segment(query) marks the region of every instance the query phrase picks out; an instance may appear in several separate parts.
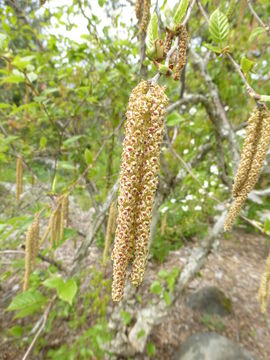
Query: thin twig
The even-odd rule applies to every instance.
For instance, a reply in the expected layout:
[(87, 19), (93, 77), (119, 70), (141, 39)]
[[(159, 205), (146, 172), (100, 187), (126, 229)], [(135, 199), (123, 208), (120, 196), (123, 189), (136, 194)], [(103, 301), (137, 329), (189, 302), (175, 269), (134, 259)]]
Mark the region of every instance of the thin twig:
[(23, 357), (22, 360), (26, 360), (30, 354), (38, 338), (44, 329), (46, 325), (47, 320), (49, 313), (56, 298), (56, 296), (54, 296), (50, 302), (45, 310), (44, 314), (42, 315), (42, 319), (43, 319), (41, 324), (31, 343)]
[(251, 4), (251, 0), (247, 0), (247, 3), (250, 10), (252, 14), (260, 25), (269, 33), (270, 33), (270, 27), (265, 24), (261, 19), (253, 7), (252, 2)]

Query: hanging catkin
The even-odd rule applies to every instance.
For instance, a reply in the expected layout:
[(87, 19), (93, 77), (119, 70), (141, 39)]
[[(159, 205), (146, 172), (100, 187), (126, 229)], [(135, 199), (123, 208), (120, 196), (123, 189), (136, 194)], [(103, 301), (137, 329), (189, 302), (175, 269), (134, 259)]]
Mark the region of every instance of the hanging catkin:
[(39, 214), (36, 214), (32, 225), (33, 229), (33, 236), (31, 250), (31, 259), (33, 266), (35, 266), (35, 262), (39, 251), (39, 233), (40, 229), (39, 218)]
[(39, 216), (40, 215), (36, 214), (33, 223), (29, 226), (26, 234), (25, 251), (25, 273), (24, 278), (23, 291), (26, 291), (29, 287), (29, 281), (32, 267), (34, 266), (36, 257), (38, 253), (38, 248), (39, 226)]
[(139, 21), (141, 18), (141, 14), (142, 10), (143, 0), (136, 0), (135, 10), (136, 14), (136, 17)]
[(115, 220), (116, 220), (117, 210), (115, 203), (113, 201), (110, 207), (107, 225), (105, 241), (103, 255), (103, 266), (106, 267), (107, 265), (109, 249), (110, 249), (112, 237), (113, 236)]
[(262, 275), (259, 289), (258, 294), (258, 299), (261, 305), (261, 309), (262, 313), (265, 313), (267, 308), (268, 300), (269, 302), (270, 292), (270, 253), (268, 257), (269, 258), (267, 258), (263, 275)]
[(21, 156), (20, 155), (17, 159), (16, 164), (16, 202), (18, 202), (23, 191), (23, 161)]
[[(246, 200), (248, 195), (255, 185), (260, 175), (261, 170), (263, 166), (264, 160), (266, 156), (270, 141), (270, 113), (268, 109), (265, 105), (260, 104), (258, 118), (259, 116), (259, 125), (256, 129), (257, 133), (255, 144), (256, 149), (255, 149), (254, 153), (250, 152), (251, 156), (253, 154), (249, 170), (247, 168), (247, 176), (244, 177), (246, 180), (243, 184), (239, 179), (236, 183), (237, 186), (238, 184), (240, 189), (236, 186), (235, 193), (236, 195), (235, 200), (230, 209), (227, 216), (224, 227), (225, 230), (230, 230), (234, 222), (242, 208)], [(238, 179), (244, 178), (240, 174)], [(242, 159), (246, 159), (245, 156), (242, 155)], [(244, 147), (242, 151), (245, 151)], [(247, 164), (249, 162), (245, 160)], [(240, 162), (240, 168), (241, 166), (241, 160)], [(242, 169), (245, 167), (243, 165)]]
[(164, 55), (166, 56), (170, 49), (171, 49), (172, 43), (173, 40), (175, 36), (175, 32), (172, 30), (168, 28), (166, 28), (166, 33), (164, 45)]
[(179, 80), (180, 78), (180, 73), (181, 71), (184, 67), (186, 63), (186, 58), (187, 44), (188, 36), (187, 31), (185, 26), (181, 25), (180, 24), (176, 32), (179, 32), (178, 39), (179, 37), (178, 54), (177, 63), (176, 63), (174, 75), (174, 80)]
[(160, 156), (161, 146), (164, 134), (164, 118), (168, 103), (168, 99), (164, 92), (164, 88), (156, 84), (151, 86), (148, 93), (149, 109), (146, 125), (144, 147), (142, 167), (141, 174), (142, 174), (141, 185), (137, 208), (136, 227), (136, 233), (135, 256), (132, 264), (132, 268), (130, 276), (131, 283), (137, 287), (143, 280), (148, 256), (149, 244), (150, 228), (152, 217), (152, 210), (154, 202), (154, 198), (158, 182), (158, 175), (160, 167)]
[(134, 259), (131, 274), (131, 281), (134, 285), (138, 285), (142, 281), (145, 268), (148, 251), (148, 241), (149, 237), (152, 208), (157, 184), (157, 176), (159, 169), (159, 161), (160, 147), (163, 136), (163, 122), (168, 100), (163, 89), (157, 85), (149, 85), (146, 81), (142, 81), (132, 92), (129, 101), (127, 113), (127, 121), (125, 129), (125, 137), (122, 158), (120, 186), (120, 192), (118, 200), (118, 207), (119, 213), (117, 221), (117, 227), (114, 248), (112, 256), (113, 262), (113, 274), (112, 295), (113, 301), (120, 301), (123, 295), (124, 285), (127, 271), (127, 267), (135, 250)]
[(118, 202), (118, 212), (117, 227), (115, 237), (114, 247), (112, 255), (113, 263), (113, 274), (112, 295), (113, 301), (120, 301), (123, 295), (124, 284), (126, 277), (127, 267), (133, 253), (135, 240), (135, 233), (136, 205), (138, 198), (142, 157), (144, 141), (144, 133), (145, 119), (148, 113), (148, 104), (146, 95), (149, 87), (147, 81), (142, 81), (134, 88), (130, 96), (127, 112), (127, 121), (125, 127), (125, 137), (123, 146), (119, 193)]
[(147, 29), (150, 18), (150, 12), (151, 4), (151, 0), (143, 0), (143, 8), (142, 15), (140, 23), (140, 32), (144, 32), (145, 33)]
[(234, 181), (232, 192), (235, 198), (246, 183), (251, 166), (254, 155), (255, 154), (259, 137), (261, 124), (260, 113), (259, 108), (258, 110), (257, 106), (251, 115), (248, 120), (248, 124), (246, 130), (246, 134), (241, 154), (241, 158), (236, 175)]

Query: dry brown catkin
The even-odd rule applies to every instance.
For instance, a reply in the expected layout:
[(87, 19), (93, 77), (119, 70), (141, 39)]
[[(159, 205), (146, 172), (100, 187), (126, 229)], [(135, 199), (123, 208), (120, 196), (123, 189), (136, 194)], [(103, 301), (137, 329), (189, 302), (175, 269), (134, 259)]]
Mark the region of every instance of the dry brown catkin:
[(224, 229), (226, 230), (230, 230), (232, 226), (243, 206), (246, 200), (248, 195), (255, 185), (260, 175), (261, 170), (266, 156), (270, 141), (270, 113), (268, 109), (265, 105), (260, 104), (259, 109), (260, 126), (258, 130), (258, 139), (256, 145), (256, 150), (253, 156), (252, 161), (246, 180), (241, 189), (237, 194), (236, 198), (229, 211), (225, 222)]
[(23, 161), (21, 156), (20, 155), (17, 159), (16, 166), (16, 202), (18, 202), (23, 191)]
[(127, 119), (125, 126), (125, 137), (123, 147), (120, 180), (120, 185), (118, 201), (118, 212), (117, 227), (115, 236), (114, 247), (112, 255), (113, 263), (113, 272), (112, 299), (115, 301), (120, 301), (123, 295), (124, 286), (128, 264), (133, 254), (135, 241), (136, 211), (136, 206), (138, 199), (142, 158), (143, 152), (145, 119), (148, 113), (148, 103), (146, 95), (150, 86), (146, 81), (142, 81), (134, 88), (130, 96), (126, 115)]
[(180, 73), (181, 71), (184, 67), (186, 63), (186, 55), (188, 40), (188, 34), (185, 26), (181, 25), (179, 27), (179, 38), (178, 53), (178, 57), (175, 69), (174, 76), (174, 80), (179, 80), (180, 78)]
[(270, 253), (266, 261), (265, 268), (263, 274), (261, 278), (260, 285), (258, 293), (258, 299), (261, 305), (261, 309), (262, 313), (265, 313), (267, 308), (268, 300), (269, 302), (270, 292)]

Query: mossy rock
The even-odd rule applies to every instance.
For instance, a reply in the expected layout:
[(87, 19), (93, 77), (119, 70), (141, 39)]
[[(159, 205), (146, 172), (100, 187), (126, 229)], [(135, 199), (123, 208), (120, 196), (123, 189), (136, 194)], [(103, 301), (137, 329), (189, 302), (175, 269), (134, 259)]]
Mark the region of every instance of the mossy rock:
[(230, 299), (218, 288), (213, 286), (208, 286), (210, 287), (205, 287), (193, 293), (188, 297), (187, 301), (187, 305), (194, 310), (213, 315), (225, 316), (230, 314), (232, 311), (232, 303)]

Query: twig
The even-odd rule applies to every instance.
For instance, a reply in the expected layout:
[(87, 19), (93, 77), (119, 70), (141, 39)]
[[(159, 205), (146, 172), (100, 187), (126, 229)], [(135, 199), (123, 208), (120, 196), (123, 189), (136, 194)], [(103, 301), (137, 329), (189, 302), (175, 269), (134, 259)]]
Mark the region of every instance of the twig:
[[(168, 52), (165, 60), (165, 64), (168, 66), (169, 65), (169, 61), (171, 57), (175, 50), (177, 50), (178, 44), (178, 38), (177, 38), (175, 43)], [(188, 22), (191, 15), (192, 10), (196, 2), (196, 0), (192, 0), (192, 1), (187, 11), (184, 21), (182, 23), (185, 27)], [(150, 81), (151, 84), (155, 84), (159, 79), (161, 75), (161, 74), (159, 71)]]
[[(246, 87), (246, 90), (249, 96), (253, 98), (256, 102), (261, 99), (261, 95), (257, 93), (256, 92), (251, 86), (248, 82), (241, 69), (241, 67), (240, 67), (229, 53), (226, 53), (226, 55), (231, 62), (237, 72), (241, 78)], [(209, 18), (202, 5), (200, 1), (201, 0), (196, 0), (199, 8), (204, 18), (206, 19), (207, 23), (209, 23)]]
[(54, 302), (56, 298), (56, 296), (54, 296), (50, 302), (45, 310), (44, 314), (42, 316), (42, 322), (38, 330), (31, 343), (23, 357), (22, 360), (26, 360), (30, 354), (38, 338), (44, 329), (46, 324), (49, 313)]
[(269, 33), (270, 33), (270, 27), (265, 24), (261, 19), (253, 7), (252, 2), (251, 4), (251, 0), (247, 0), (247, 3), (250, 10), (252, 14), (260, 25)]

